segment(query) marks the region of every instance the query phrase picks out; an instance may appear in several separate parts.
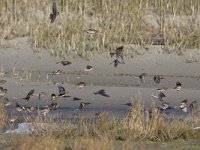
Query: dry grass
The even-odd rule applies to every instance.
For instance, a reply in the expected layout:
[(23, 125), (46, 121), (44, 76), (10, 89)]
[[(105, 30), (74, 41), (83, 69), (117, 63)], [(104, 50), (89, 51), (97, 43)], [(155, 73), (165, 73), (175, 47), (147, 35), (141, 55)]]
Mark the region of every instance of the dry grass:
[[(89, 120), (78, 115), (77, 114), (73, 121), (69, 122), (58, 119), (54, 119), (40, 116), (31, 117), (26, 116), (26, 122), (31, 122), (46, 123), (51, 125), (44, 130), (40, 130), (36, 131), (31, 134), (17, 134), (1, 135), (8, 140), (4, 143), (7, 148), (14, 149), (67, 149), (108, 149), (110, 150), (118, 148), (119, 149), (131, 149), (135, 144), (128, 145), (131, 143), (139, 140), (148, 141), (163, 142), (176, 140), (183, 139), (200, 138), (200, 132), (197, 130), (193, 130), (192, 128), (200, 124), (199, 114), (194, 115), (190, 115), (183, 119), (165, 120), (155, 107), (152, 107), (151, 113), (145, 111), (142, 103), (135, 101), (129, 111), (127, 115), (124, 119), (120, 120), (110, 117), (107, 112), (103, 112), (96, 114), (94, 118)], [(121, 142), (121, 147), (119, 148), (117, 142)]]
[[(198, 16), (200, 3), (195, 0), (188, 1), (176, 0), (178, 1), (170, 0), (133, 0), (127, 0), (123, 1), (117, 0), (102, 1), (96, 0), (89, 1), (57, 0), (58, 6), (60, 13), (55, 22), (51, 25), (49, 17), (52, 4), (50, 0), (1, 0), (0, 5), (0, 15), (1, 19), (0, 28), (0, 35), (1, 41), (15, 37), (28, 36), (32, 37), (34, 45), (37, 48), (43, 47), (51, 50), (52, 54), (58, 56), (65, 57), (68, 55), (80, 56), (91, 59), (93, 52), (99, 52), (108, 51), (121, 44), (136, 44), (143, 45), (150, 44), (152, 40), (148, 40), (151, 35), (164, 35), (167, 39), (166, 45), (175, 46), (175, 49), (169, 50), (167, 51), (172, 52), (180, 53), (184, 52), (182, 48), (199, 48), (200, 32)], [(90, 36), (86, 33), (82, 29), (94, 28), (100, 31), (96, 35)], [(144, 18), (153, 16), (154, 23), (147, 23)]]

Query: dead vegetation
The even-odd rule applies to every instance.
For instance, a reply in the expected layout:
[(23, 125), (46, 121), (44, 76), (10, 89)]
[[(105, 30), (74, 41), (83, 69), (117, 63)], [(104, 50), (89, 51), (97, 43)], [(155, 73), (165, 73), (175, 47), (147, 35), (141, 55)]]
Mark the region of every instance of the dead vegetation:
[[(32, 134), (2, 134), (3, 139), (7, 139), (6, 142), (2, 140), (1, 141), (7, 148), (16, 149), (63, 149), (67, 148), (72, 149), (116, 149), (117, 142), (122, 142), (121, 148), (127, 149), (127, 143), (139, 141), (141, 140), (146, 141), (163, 142), (184, 139), (183, 140), (200, 138), (200, 134), (199, 130), (193, 130), (193, 128), (199, 125), (200, 121), (199, 114), (192, 114), (179, 119), (175, 118), (171, 120), (166, 120), (158, 111), (154, 106), (150, 112), (144, 110), (143, 102), (135, 101), (129, 110), (126, 117), (119, 120), (110, 116), (107, 112), (101, 112), (94, 115), (94, 117), (89, 119), (85, 117), (81, 116), (81, 113), (75, 115), (73, 121), (68, 122), (62, 120), (49, 117), (44, 117), (36, 115), (35, 117), (26, 116), (25, 121), (28, 123), (32, 122), (37, 123), (44, 123), (49, 125), (41, 130), (36, 130), (32, 132)], [(2, 121), (6, 121), (6, 116), (5, 119)], [(129, 148), (135, 144), (132, 144)], [(101, 147), (97, 146), (101, 144)]]
[[(155, 1), (147, 0), (128, 0), (122, 1), (118, 0), (104, 1), (95, 0), (89, 1), (57, 0), (57, 6), (59, 13), (54, 23), (50, 23), (50, 19), (49, 17), (51, 10), (52, 2), (48, 0), (1, 0), (0, 5), (1, 10), (0, 13), (1, 20), (0, 27), (0, 35), (1, 41), (15, 37), (28, 36), (32, 38), (34, 47), (37, 48), (45, 48), (50, 50), (53, 55), (62, 57), (66, 57), (67, 55), (80, 56), (91, 59), (93, 52), (100, 52), (109, 51), (117, 46), (133, 44), (143, 46), (149, 44), (165, 44), (165, 50), (169, 53), (183, 54), (185, 48), (199, 48), (199, 42), (200, 38), (199, 33), (199, 26), (200, 22), (199, 17), (199, 10), (200, 2), (195, 0), (188, 1), (176, 0), (178, 1), (169, 0), (153, 0)], [(82, 30), (93, 29), (98, 30), (99, 31), (91, 35)], [(127, 53), (134, 55), (131, 48)]]

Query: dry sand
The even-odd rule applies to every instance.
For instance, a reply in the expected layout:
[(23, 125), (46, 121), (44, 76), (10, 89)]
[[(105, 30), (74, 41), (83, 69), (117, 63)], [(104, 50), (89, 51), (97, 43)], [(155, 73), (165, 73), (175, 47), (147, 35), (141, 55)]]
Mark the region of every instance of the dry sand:
[[(110, 64), (114, 59), (109, 57), (109, 53), (96, 54), (91, 61), (87, 61), (81, 58), (74, 58), (70, 57), (66, 60), (72, 61), (72, 65), (64, 66), (55, 63), (63, 59), (52, 56), (45, 50), (35, 50), (28, 37), (18, 38), (4, 42), (9, 45), (9, 48), (0, 49), (1, 80), (2, 78), (8, 81), (3, 87), (8, 89), (7, 97), (14, 101), (13, 97), (19, 99), (25, 96), (31, 89), (35, 89), (35, 93), (39, 93), (43, 91), (48, 93), (48, 96), (43, 97), (40, 101), (35, 95), (29, 102), (25, 102), (22, 100), (16, 100), (24, 104), (29, 105), (44, 106), (50, 98), (51, 93), (58, 93), (57, 85), (63, 83), (62, 86), (65, 87), (71, 97), (60, 99), (60, 108), (57, 112), (69, 112), (73, 113), (73, 110), (79, 106), (80, 100), (76, 100), (77, 97), (87, 102), (93, 103), (84, 109), (86, 111), (96, 111), (107, 110), (116, 114), (123, 115), (127, 112), (128, 106), (123, 105), (132, 101), (131, 99), (145, 100), (145, 107), (150, 107), (153, 99), (154, 99), (157, 105), (161, 104), (157, 99), (152, 98), (151, 95), (157, 88), (165, 86), (169, 88), (165, 93), (167, 97), (167, 101), (173, 106), (179, 105), (180, 101), (186, 99), (190, 102), (194, 100), (199, 100), (200, 94), (200, 64), (196, 62), (190, 63), (186, 63), (188, 59), (196, 55), (199, 52), (195, 50), (187, 50), (185, 54), (183, 55), (166, 54), (161, 46), (148, 46), (148, 51), (144, 54), (133, 58), (125, 57), (125, 64), (120, 65), (116, 68)], [(47, 82), (47, 73), (60, 69), (65, 71), (64, 75), (59, 75), (51, 77), (50, 75)], [(165, 79), (161, 81), (159, 86), (154, 83), (152, 79), (154, 75), (163, 75)], [(148, 74), (144, 85), (142, 86), (137, 76), (144, 72)], [(183, 84), (183, 90), (179, 91), (175, 91), (173, 88), (177, 80)], [(94, 93), (103, 88), (110, 97), (106, 97), (99, 95), (95, 95)], [(85, 82), (88, 85), (82, 89), (77, 89), (76, 84), (81, 81)], [(86, 65), (91, 65), (96, 68), (90, 72), (85, 72)], [(31, 72), (31, 77), (26, 79), (25, 75), (26, 71)]]

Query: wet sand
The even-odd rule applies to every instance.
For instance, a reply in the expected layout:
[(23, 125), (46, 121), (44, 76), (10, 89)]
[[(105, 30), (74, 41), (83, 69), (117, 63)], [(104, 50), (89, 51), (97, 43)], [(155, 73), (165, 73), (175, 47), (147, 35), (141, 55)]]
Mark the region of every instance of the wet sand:
[[(114, 58), (110, 58), (109, 53), (95, 54), (92, 60), (88, 61), (78, 57), (74, 58), (70, 57), (66, 59), (72, 62), (72, 64), (68, 66), (64, 66), (55, 63), (63, 59), (52, 56), (45, 50), (36, 51), (32, 46), (28, 38), (20, 38), (9, 41), (12, 47), (5, 49), (0, 49), (1, 79), (7, 80), (7, 82), (3, 87), (8, 89), (7, 97), (13, 102), (17, 101), (24, 105), (44, 106), (50, 99), (50, 95), (53, 93), (58, 94), (58, 85), (61, 84), (69, 92), (70, 98), (62, 98), (59, 100), (60, 108), (54, 112), (59, 114), (60, 113), (67, 112), (72, 114), (75, 108), (79, 107), (80, 99), (92, 103), (84, 108), (83, 111), (90, 112), (96, 112), (104, 110), (111, 112), (116, 115), (122, 116), (126, 114), (128, 106), (124, 104), (131, 102), (136, 99), (145, 101), (145, 107), (150, 109), (153, 99), (157, 105), (160, 106), (160, 101), (150, 96), (155, 92), (158, 87), (168, 87), (168, 89), (165, 93), (167, 97), (167, 102), (169, 102), (171, 106), (178, 106), (181, 100), (188, 99), (189, 103), (195, 100), (199, 100), (200, 94), (200, 64), (196, 62), (192, 63), (185, 63), (192, 54), (196, 54), (194, 50), (189, 50), (183, 55), (164, 54), (164, 52), (160, 52), (163, 48), (160, 46), (149, 46), (149, 50), (143, 55), (139, 55), (134, 58), (125, 57), (125, 64), (121, 64), (116, 68), (111, 63)], [(20, 99), (24, 97), (31, 89), (35, 89), (35, 94), (37, 94), (43, 91), (49, 93), (40, 100), (34, 95), (29, 102)], [(155, 84), (152, 79), (154, 75), (162, 75), (164, 78), (159, 85)], [(47, 79), (47, 74), (58, 69), (62, 69), (64, 74), (53, 76), (49, 76)], [(142, 73), (146, 73), (147, 75), (144, 84), (141, 84), (137, 76)], [(183, 89), (179, 91), (174, 90), (175, 84), (179, 80), (183, 85)], [(77, 83), (81, 81), (85, 82), (87, 85), (82, 89), (77, 89)], [(107, 97), (93, 93), (103, 89), (104, 89), (108, 97)], [(95, 67), (93, 71), (87, 72), (84, 71), (87, 65), (91, 65)], [(16, 101), (13, 97), (17, 97)], [(29, 79), (28, 74), (31, 75)]]

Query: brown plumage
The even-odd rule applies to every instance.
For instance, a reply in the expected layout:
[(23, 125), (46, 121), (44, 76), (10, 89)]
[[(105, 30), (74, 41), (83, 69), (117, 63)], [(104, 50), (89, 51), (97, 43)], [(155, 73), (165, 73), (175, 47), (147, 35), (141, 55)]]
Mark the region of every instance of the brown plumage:
[(53, 23), (58, 15), (59, 15), (59, 11), (58, 13), (57, 8), (55, 0), (53, 0), (52, 9), (52, 13), (51, 11), (50, 17), (51, 23)]

